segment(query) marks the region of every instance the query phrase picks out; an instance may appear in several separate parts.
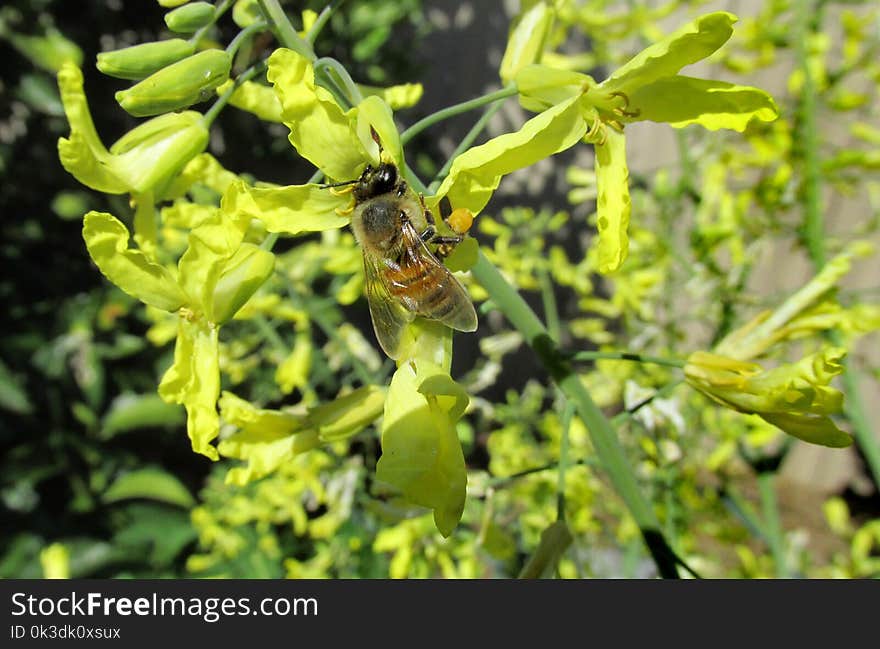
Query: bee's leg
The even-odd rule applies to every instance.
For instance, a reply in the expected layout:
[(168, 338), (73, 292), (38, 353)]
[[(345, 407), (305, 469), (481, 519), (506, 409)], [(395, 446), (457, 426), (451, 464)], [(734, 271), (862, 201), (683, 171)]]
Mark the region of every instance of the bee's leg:
[(406, 181), (400, 181), (397, 187), (396, 193), (398, 197), (403, 197), (406, 192), (408, 187)]
[(420, 234), (420, 238), (427, 243), (432, 241), (436, 236), (435, 220), (430, 210), (424, 209), (424, 202), (423, 205), (423, 211), (427, 226), (424, 231)]
[(426, 243), (433, 242), (436, 238), (436, 229), (433, 224), (429, 224), (425, 229), (420, 235), (421, 240)]
[(444, 246), (454, 246), (460, 243), (464, 238), (456, 234), (456, 236), (434, 236), (430, 241), (430, 243), (439, 245)]

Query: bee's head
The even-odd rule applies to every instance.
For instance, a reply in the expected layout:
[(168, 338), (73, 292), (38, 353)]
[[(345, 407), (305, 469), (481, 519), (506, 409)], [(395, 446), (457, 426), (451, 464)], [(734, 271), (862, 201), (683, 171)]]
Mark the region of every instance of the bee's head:
[(361, 202), (380, 195), (393, 191), (398, 181), (398, 174), (396, 166), (391, 163), (382, 163), (375, 168), (370, 165), (367, 166), (356, 183), (354, 190), (354, 195), (356, 202)]

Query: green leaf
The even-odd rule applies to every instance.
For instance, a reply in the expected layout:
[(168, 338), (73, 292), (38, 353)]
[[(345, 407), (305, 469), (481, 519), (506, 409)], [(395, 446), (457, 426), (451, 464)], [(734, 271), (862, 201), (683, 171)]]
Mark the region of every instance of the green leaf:
[(618, 269), (626, 258), (628, 250), (628, 239), (627, 230), (629, 222), (631, 206), (628, 185), (628, 169), (626, 159), (625, 136), (610, 128), (606, 128), (605, 141), (595, 145), (597, 190), (597, 210), (599, 271), (607, 274)]
[(183, 484), (174, 476), (160, 469), (154, 468), (145, 468), (125, 474), (116, 479), (104, 493), (102, 499), (106, 503), (110, 503), (137, 498), (141, 498), (163, 502), (185, 508), (190, 508), (195, 504), (195, 500)]
[(675, 75), (682, 67), (704, 59), (721, 47), (733, 33), (732, 25), (738, 19), (735, 15), (725, 12), (717, 12), (704, 15), (676, 30), (673, 34), (650, 46), (618, 69), (599, 86), (608, 93), (619, 92), (630, 95), (639, 88), (662, 78)]
[(166, 311), (175, 311), (185, 304), (186, 297), (178, 285), (175, 277), (169, 270), (158, 264), (149, 261), (142, 252), (128, 248), (130, 235), (124, 225), (110, 214), (91, 211), (84, 218), (83, 237), (90, 255), (103, 274), (123, 291), (147, 304)]
[(540, 61), (546, 39), (553, 23), (554, 11), (546, 2), (540, 1), (518, 15), (511, 26), (507, 44), (501, 63), (499, 73), (502, 80), (506, 83), (513, 79), (523, 67)]
[(184, 422), (184, 413), (179, 406), (166, 403), (156, 394), (123, 394), (114, 399), (101, 424), (101, 434), (103, 438), (108, 439), (120, 433), (142, 428), (179, 426)]
[(350, 205), (352, 198), (339, 196), (317, 184), (300, 185), (277, 188), (251, 188), (241, 181), (232, 184), (224, 196), (221, 205), (223, 211), (238, 218), (248, 217), (262, 220), (268, 231), (295, 234), (311, 231), (320, 231), (340, 228), (348, 224), (349, 217), (340, 215), (336, 210), (342, 210)]
[(65, 64), (70, 63), (77, 67), (81, 65), (83, 60), (82, 50), (54, 27), (47, 28), (43, 35), (37, 36), (24, 35), (9, 31), (4, 25), (0, 32), (0, 36), (8, 40), (14, 48), (35, 65), (52, 73), (58, 72)]
[(0, 359), (0, 407), (6, 410), (21, 415), (33, 413), (33, 407), (26, 392), (21, 385), (22, 381), (14, 374), (9, 369), (4, 362)]
[(629, 96), (628, 111), (639, 113), (636, 117), (625, 117), (620, 121), (628, 122), (646, 120), (669, 123), (676, 128), (696, 123), (710, 130), (724, 128), (743, 131), (751, 120), (772, 121), (778, 117), (778, 110), (772, 98), (765, 92), (756, 88), (731, 84), (719, 81), (699, 79), (682, 76), (671, 76), (637, 88)]
[(441, 533), (448, 538), (460, 519), (464, 508), (467, 476), (461, 447), (456, 431), (456, 423), (467, 403), (467, 394), (439, 367), (422, 359), (403, 363), (393, 376), (386, 401), (382, 435), (382, 454), (377, 466), (376, 478), (399, 489), (407, 500), (434, 510), (434, 522)]
[(578, 103), (580, 96), (574, 96), (562, 103), (552, 107), (527, 121), (518, 132), (508, 133), (492, 139), (482, 145), (469, 149), (455, 159), (448, 174), (434, 197), (429, 200), (429, 207), (435, 208), (442, 196), (447, 196), (454, 208), (468, 208), (475, 216), (485, 207), (504, 175), (528, 166), (574, 145), (584, 136), (587, 128)]
[(165, 373), (159, 386), (159, 394), (166, 402), (184, 404), (187, 412), (187, 431), (193, 450), (214, 460), (218, 459), (217, 449), (209, 443), (219, 435), (219, 416), (215, 407), (220, 391), (219, 351), (218, 328), (202, 320), (191, 320), (181, 317), (179, 321), (173, 364)]
[(279, 48), (269, 57), (267, 78), (272, 83), (281, 102), (283, 123), (290, 129), (289, 139), (300, 155), (310, 161), (330, 178), (336, 180), (349, 180), (357, 177), (369, 157), (352, 127), (350, 116), (339, 107), (328, 90), (315, 84), (313, 65), (305, 58), (292, 50)]

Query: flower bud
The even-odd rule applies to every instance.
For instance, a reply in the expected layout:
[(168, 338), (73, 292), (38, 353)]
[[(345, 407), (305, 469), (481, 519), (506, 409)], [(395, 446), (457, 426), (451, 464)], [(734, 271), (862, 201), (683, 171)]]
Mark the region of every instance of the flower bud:
[(269, 277), (274, 269), (274, 255), (252, 244), (244, 243), (228, 262), (214, 289), (213, 296), (213, 322), (221, 324), (231, 319)]
[(162, 41), (145, 43), (112, 51), (99, 53), (97, 57), (97, 68), (104, 74), (117, 78), (132, 80), (140, 80), (169, 65), (192, 55), (194, 51), (194, 44), (182, 39), (171, 39)]
[(545, 41), (553, 23), (554, 11), (546, 2), (538, 2), (529, 9), (517, 17), (509, 35), (508, 43), (500, 66), (499, 75), (505, 83), (510, 82), (521, 69), (528, 65), (539, 62), (544, 48)]
[(214, 16), (214, 7), (211, 3), (205, 2), (192, 2), (167, 13), (164, 18), (166, 24), (171, 31), (178, 33), (192, 33), (196, 31), (200, 28), (210, 23)]
[(120, 105), (130, 114), (138, 117), (155, 115), (180, 109), (207, 99), (215, 88), (228, 79), (231, 66), (231, 57), (227, 52), (217, 49), (209, 49), (172, 64), (156, 72), (131, 88), (116, 93), (116, 98)]
[(132, 192), (139, 193), (153, 188), (176, 174), (194, 157), (203, 151), (207, 145), (209, 134), (200, 113), (193, 111), (160, 115), (140, 125), (120, 138), (111, 148), (113, 171), (126, 182)]

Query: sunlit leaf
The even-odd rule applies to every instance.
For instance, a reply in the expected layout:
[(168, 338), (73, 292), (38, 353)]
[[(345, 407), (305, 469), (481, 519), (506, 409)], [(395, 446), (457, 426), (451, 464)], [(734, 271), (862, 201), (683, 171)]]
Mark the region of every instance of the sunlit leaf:
[(132, 499), (145, 499), (158, 501), (186, 508), (192, 507), (195, 503), (194, 498), (178, 478), (167, 472), (157, 468), (145, 468), (123, 474), (110, 485), (103, 494), (102, 498), (104, 502), (110, 503)]

